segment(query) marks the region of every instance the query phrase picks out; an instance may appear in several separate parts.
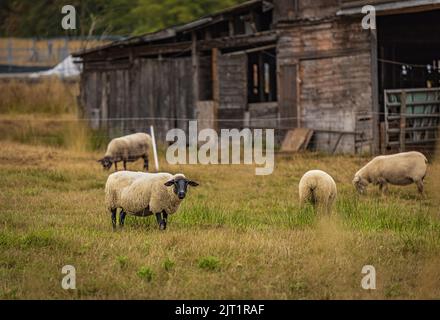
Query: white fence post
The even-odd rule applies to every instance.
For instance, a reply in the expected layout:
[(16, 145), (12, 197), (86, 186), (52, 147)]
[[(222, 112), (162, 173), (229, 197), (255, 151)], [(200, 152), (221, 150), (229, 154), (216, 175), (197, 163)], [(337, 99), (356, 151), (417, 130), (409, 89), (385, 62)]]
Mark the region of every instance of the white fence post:
[(150, 126), (150, 131), (152, 139), (153, 149), (154, 158), (156, 170), (156, 172), (159, 172), (159, 167), (157, 151), (155, 136), (154, 131), (154, 127), (152, 126)]

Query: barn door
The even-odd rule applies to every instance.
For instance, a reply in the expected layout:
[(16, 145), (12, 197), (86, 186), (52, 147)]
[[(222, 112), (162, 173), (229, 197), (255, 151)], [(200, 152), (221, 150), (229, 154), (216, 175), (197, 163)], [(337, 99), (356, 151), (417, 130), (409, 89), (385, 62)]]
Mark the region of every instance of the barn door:
[(280, 125), (283, 129), (287, 129), (296, 128), (298, 125), (297, 116), (298, 118), (297, 105), (297, 65), (295, 64), (293, 65), (284, 65), (280, 66), (279, 83), (279, 105), (280, 121)]
[(247, 59), (246, 54), (234, 54), (232, 55), (220, 55), (218, 62), (219, 91), (220, 95), (219, 100), (218, 118), (219, 122), (219, 128), (239, 128), (243, 127), (244, 115), (247, 103)]

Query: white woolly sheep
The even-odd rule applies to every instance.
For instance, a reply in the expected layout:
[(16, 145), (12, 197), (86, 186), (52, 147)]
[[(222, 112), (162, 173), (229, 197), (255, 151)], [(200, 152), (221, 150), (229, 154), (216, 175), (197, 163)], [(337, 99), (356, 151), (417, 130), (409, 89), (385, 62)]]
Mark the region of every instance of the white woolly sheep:
[(380, 156), (376, 157), (356, 173), (353, 180), (353, 184), (359, 193), (364, 193), (368, 184), (379, 185), (379, 188), (383, 194), (387, 193), (389, 184), (402, 186), (414, 183), (416, 184), (419, 192), (424, 196), (424, 186), (423, 182), (426, 175), (428, 161), (422, 153), (418, 152), (406, 152), (392, 155)]
[(143, 133), (137, 133), (113, 139), (108, 145), (107, 150), (105, 155), (102, 159), (98, 160), (102, 165), (105, 169), (109, 170), (114, 162), (115, 166), (115, 170), (117, 171), (117, 163), (122, 161), (123, 163), (124, 170), (127, 170), (126, 165), (127, 162), (134, 162), (140, 158), (144, 158), (144, 169), (148, 172), (148, 166), (149, 150), (151, 146), (151, 139), (150, 135)]
[(331, 214), (332, 207), (337, 195), (337, 190), (335, 182), (331, 176), (325, 172), (320, 170), (312, 170), (305, 173), (301, 179), (299, 185), (299, 194), (301, 207), (307, 202), (312, 203), (316, 211), (325, 210), (326, 214)]
[(107, 210), (111, 213), (113, 229), (116, 229), (116, 212), (119, 207), (121, 210), (119, 220), (120, 226), (123, 227), (126, 214), (144, 217), (155, 214), (161, 231), (166, 229), (168, 215), (176, 212), (186, 195), (188, 185), (195, 187), (199, 184), (187, 179), (183, 174), (157, 173), (150, 173), (122, 171), (111, 174), (108, 178), (105, 188), (105, 202)]

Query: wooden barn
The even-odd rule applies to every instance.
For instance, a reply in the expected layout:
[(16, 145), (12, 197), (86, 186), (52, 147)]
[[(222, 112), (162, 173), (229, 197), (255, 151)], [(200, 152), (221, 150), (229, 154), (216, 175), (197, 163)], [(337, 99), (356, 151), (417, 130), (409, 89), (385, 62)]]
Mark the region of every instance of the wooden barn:
[[(164, 141), (167, 130), (174, 128), (187, 129), (189, 119), (199, 120), (199, 128), (275, 128), (281, 143), (288, 131), (297, 128), (313, 129), (310, 148), (333, 153), (372, 153), (419, 148), (432, 148), (438, 137), (440, 94), (440, 1), (434, 0), (368, 0), (252, 0), (242, 4), (183, 25), (171, 27), (154, 33), (135, 37), (76, 54), (83, 62), (80, 100), (84, 117), (90, 120), (91, 127), (106, 130), (113, 136), (143, 130), (154, 124), (158, 138)], [(377, 14), (376, 29), (364, 29), (362, 7), (368, 4), (374, 5)]]

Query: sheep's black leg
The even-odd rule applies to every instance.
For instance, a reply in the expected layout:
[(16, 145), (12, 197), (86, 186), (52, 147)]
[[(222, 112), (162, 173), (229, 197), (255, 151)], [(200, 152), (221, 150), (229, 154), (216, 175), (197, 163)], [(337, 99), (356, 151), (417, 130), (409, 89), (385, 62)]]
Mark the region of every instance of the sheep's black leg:
[(117, 166), (117, 162), (113, 163), (115, 164), (115, 171), (118, 171)]
[(156, 218), (159, 225), (159, 229), (161, 230), (165, 230), (166, 229), (167, 219), (168, 216), (167, 213), (163, 212), (163, 216), (162, 218), (162, 213), (156, 213)]
[(126, 162), (127, 161), (123, 161), (124, 172), (125, 171), (127, 171)]
[(162, 217), (161, 213), (156, 213), (156, 218), (158, 225), (159, 223), (159, 227), (162, 231)]
[(164, 210), (163, 212), (163, 230), (165, 230), (167, 226), (168, 215)]
[(122, 228), (124, 225), (126, 214), (127, 213), (123, 211), (125, 210), (121, 210), (119, 219), (119, 223)]
[(113, 230), (116, 230), (116, 217), (117, 209), (112, 209), (111, 212), (112, 215), (111, 215)]

